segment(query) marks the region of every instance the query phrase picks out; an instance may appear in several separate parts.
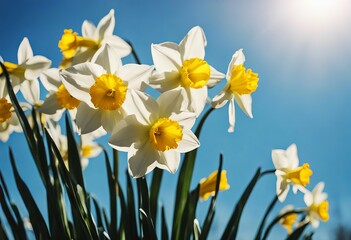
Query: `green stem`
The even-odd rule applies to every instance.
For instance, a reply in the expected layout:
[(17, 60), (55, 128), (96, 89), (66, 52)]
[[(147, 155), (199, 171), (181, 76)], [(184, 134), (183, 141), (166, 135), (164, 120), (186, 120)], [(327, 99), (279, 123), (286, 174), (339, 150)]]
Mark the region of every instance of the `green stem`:
[(278, 197), (275, 195), (273, 199), (270, 204), (266, 210), (266, 211), (262, 220), (261, 221), (259, 228), (256, 235), (255, 240), (260, 240), (262, 232), (266, 219), (273, 208), (277, 202), (278, 201)]
[(131, 42), (127, 40), (126, 42), (131, 46), (132, 52), (131, 52), (134, 58), (136, 63), (139, 64), (141, 64), (141, 62), (135, 50), (134, 49), (134, 48)]
[(274, 169), (270, 170), (268, 170), (261, 173), (260, 177), (263, 177), (265, 175), (275, 173), (276, 170)]

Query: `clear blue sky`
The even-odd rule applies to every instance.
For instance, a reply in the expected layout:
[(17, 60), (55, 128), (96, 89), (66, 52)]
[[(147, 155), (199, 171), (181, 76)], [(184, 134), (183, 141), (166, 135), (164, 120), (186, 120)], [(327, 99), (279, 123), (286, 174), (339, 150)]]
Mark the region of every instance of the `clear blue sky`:
[[(319, 0), (306, 0), (228, 1), (195, 0), (191, 1), (144, 1), (130, 0), (126, 1), (84, 0), (54, 2), (50, 1), (31, 1), (20, 0), (2, 2), (0, 18), (3, 31), (0, 37), (0, 54), (5, 60), (16, 62), (18, 46), (24, 37), (28, 37), (35, 55), (44, 55), (53, 61), (53, 66), (58, 66), (61, 56), (57, 44), (65, 28), (71, 28), (81, 34), (81, 25), (85, 18), (96, 24), (111, 8), (115, 9), (116, 23), (115, 34), (131, 41), (144, 64), (152, 64), (150, 44), (168, 41), (179, 42), (192, 26), (199, 25), (204, 29), (208, 42), (205, 59), (218, 70), (225, 73), (232, 55), (238, 48), (243, 48), (246, 59), (246, 66), (259, 73), (260, 80), (258, 89), (253, 95), (253, 120), (249, 119), (237, 108), (236, 131), (232, 134), (227, 133), (227, 107), (214, 112), (209, 118), (200, 139), (201, 145), (197, 161), (193, 184), (217, 168), (219, 152), (224, 153), (224, 167), (227, 171), (231, 189), (220, 194), (215, 224), (218, 231), (212, 231), (213, 237), (222, 232), (223, 223), (227, 221), (235, 203), (257, 168), (272, 169), (271, 150), (278, 148), (285, 149), (292, 143), (297, 143), (300, 163), (309, 162), (314, 173), (311, 179), (310, 190), (320, 181), (325, 181), (330, 203), (330, 222), (322, 223), (316, 235), (317, 239), (329, 239), (336, 224), (340, 222), (351, 225), (351, 201), (349, 182), (351, 163), (351, 131), (350, 122), (351, 84), (350, 73), (351, 36), (350, 19), (345, 10), (351, 7), (345, 0)], [(20, 171), (45, 212), (43, 190), (32, 160), (28, 158), (29, 151), (23, 137), (18, 134), (12, 136), (7, 144), (0, 143), (0, 167), (9, 185), (14, 186), (7, 151), (9, 145), (13, 147)], [(239, 232), (240, 239), (252, 238), (251, 226), (257, 224), (265, 208), (275, 193), (275, 176), (269, 176), (259, 183), (245, 209)], [(108, 206), (105, 170), (102, 157), (91, 160), (85, 174), (88, 189), (95, 193), (102, 205)], [(160, 198), (166, 206), (169, 218), (172, 212), (174, 188), (177, 176), (166, 173)], [(286, 203), (296, 203), (303, 207), (302, 196), (290, 194)], [(15, 202), (22, 202), (13, 187), (12, 196)], [(121, 155), (121, 170), (126, 168), (125, 155)], [(221, 85), (210, 91), (212, 97), (221, 90)], [(207, 203), (200, 203), (199, 210), (207, 210)], [(273, 235), (282, 233), (278, 226)], [(127, 57), (124, 62), (131, 62), (133, 58)], [(285, 205), (279, 205), (276, 211)]]

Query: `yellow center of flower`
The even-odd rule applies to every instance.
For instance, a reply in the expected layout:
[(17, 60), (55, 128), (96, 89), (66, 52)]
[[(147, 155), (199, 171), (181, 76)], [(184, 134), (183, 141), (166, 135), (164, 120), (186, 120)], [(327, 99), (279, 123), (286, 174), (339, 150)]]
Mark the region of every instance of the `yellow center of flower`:
[(286, 177), (294, 183), (303, 186), (305, 186), (310, 183), (310, 177), (313, 173), (311, 169), (308, 167), (310, 167), (309, 164), (306, 163), (301, 166), (295, 169), (288, 172), (286, 176)]
[(83, 157), (87, 157), (91, 156), (93, 147), (89, 145), (84, 145), (86, 146), (82, 146), (82, 155)]
[(310, 206), (311, 210), (317, 213), (321, 220), (325, 222), (329, 220), (329, 212), (328, 214), (329, 203), (328, 201), (324, 201), (317, 205), (314, 205), (314, 203), (311, 207)]
[[(4, 62), (4, 65), (8, 73), (11, 74), (18, 76), (23, 76), (23, 75), (25, 71), (25, 69), (19, 65), (14, 63), (8, 62)], [(4, 73), (3, 72), (2, 68), (0, 68), (0, 74)]]
[[(206, 178), (202, 179), (200, 182), (200, 190), (199, 195), (203, 200), (207, 200), (210, 196), (214, 196), (215, 194), (217, 177), (218, 175), (218, 170), (217, 170), (212, 173)], [(230, 185), (228, 183), (226, 175), (226, 170), (222, 170), (221, 173), (219, 188), (219, 190), (225, 190), (229, 189)]]
[(289, 214), (280, 220), (282, 221), (278, 222), (284, 227), (285, 227), (288, 233), (291, 234), (292, 232), (292, 228), (294, 224), (296, 221), (298, 215), (296, 213), (292, 213), (290, 214)]
[(120, 78), (113, 74), (104, 74), (96, 79), (95, 83), (91, 86), (90, 90), (91, 100), (95, 107), (100, 109), (107, 110), (115, 110), (121, 107), (124, 102), (126, 98), (127, 89), (127, 85)]
[(70, 94), (67, 90), (63, 84), (61, 84), (56, 93), (56, 98), (61, 107), (71, 110), (77, 108), (80, 103), (81, 102), (72, 96)]
[(72, 29), (65, 29), (60, 41), (59, 40), (58, 46), (60, 49), (64, 57), (67, 59), (73, 58), (75, 54), (78, 47), (82, 47), (93, 48), (97, 49), (99, 47), (99, 43), (92, 39), (88, 38), (84, 38), (80, 36), (77, 35), (77, 33), (72, 31)]
[(0, 123), (2, 123), (8, 120), (12, 115), (11, 111), (12, 105), (12, 104), (7, 102), (7, 99), (3, 98), (0, 98)]
[(210, 77), (210, 68), (209, 64), (205, 61), (201, 59), (197, 58), (192, 58), (184, 61), (182, 66), (181, 73), (181, 84), (185, 87), (197, 88), (201, 88), (205, 86), (207, 83)]
[(259, 77), (258, 79), (258, 74), (251, 71), (253, 70), (249, 69), (247, 71), (243, 64), (239, 65), (235, 65), (232, 70), (231, 74), (230, 83), (230, 88), (231, 92), (240, 94), (250, 94), (254, 92), (257, 89), (258, 85)]
[(171, 120), (167, 118), (160, 118), (157, 122), (153, 124), (149, 131), (149, 138), (152, 145), (159, 151), (164, 151), (172, 149), (176, 149), (178, 146), (178, 142), (182, 140), (183, 134), (182, 129), (178, 122), (176, 121)]

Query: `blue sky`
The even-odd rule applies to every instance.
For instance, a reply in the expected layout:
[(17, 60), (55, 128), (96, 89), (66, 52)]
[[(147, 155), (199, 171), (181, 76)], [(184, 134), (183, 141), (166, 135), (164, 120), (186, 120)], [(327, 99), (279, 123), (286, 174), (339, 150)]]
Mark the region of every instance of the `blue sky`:
[[(331, 217), (329, 223), (322, 223), (316, 235), (317, 239), (329, 239), (336, 224), (341, 223), (351, 226), (351, 216), (344, 213), (351, 211), (351, 193), (348, 183), (351, 155), (349, 148), (351, 144), (350, 110), (351, 96), (350, 64), (351, 40), (350, 17), (345, 12), (351, 5), (344, 0), (308, 0), (304, 1), (282, 0), (213, 1), (209, 0), (182, 1), (143, 1), (131, 0), (125, 1), (85, 0), (52, 2), (19, 0), (2, 2), (2, 12), (0, 16), (3, 32), (0, 36), (0, 54), (5, 60), (16, 62), (17, 49), (24, 36), (28, 37), (35, 54), (45, 56), (52, 60), (54, 67), (59, 64), (61, 57), (57, 44), (65, 28), (71, 28), (80, 34), (82, 22), (87, 19), (96, 24), (111, 8), (115, 9), (116, 24), (115, 34), (132, 42), (143, 63), (152, 65), (150, 44), (169, 41), (178, 43), (193, 26), (199, 25), (204, 29), (208, 42), (205, 59), (218, 70), (225, 73), (232, 54), (243, 47), (247, 66), (259, 73), (259, 87), (253, 95), (253, 119), (249, 119), (237, 108), (235, 133), (227, 134), (227, 107), (213, 112), (206, 123), (202, 136), (193, 184), (217, 168), (219, 152), (224, 153), (224, 167), (227, 171), (231, 189), (220, 194), (216, 219), (217, 231), (213, 231), (213, 236), (221, 232), (236, 201), (257, 168), (272, 169), (271, 149), (286, 149), (292, 142), (297, 144), (300, 163), (308, 162), (314, 172), (309, 186), (310, 190), (320, 181), (324, 181), (329, 195)], [(8, 146), (12, 146), (22, 175), (45, 210), (43, 191), (32, 160), (28, 158), (28, 149), (22, 135), (12, 135), (8, 144), (0, 143), (0, 167), (9, 185), (14, 184), (7, 154)], [(261, 215), (275, 192), (275, 176), (268, 176), (258, 184), (245, 210), (239, 232), (240, 240), (252, 237), (251, 225), (258, 224), (257, 214)], [(85, 173), (88, 188), (96, 194), (102, 205), (108, 206), (105, 172), (102, 158), (92, 159)], [(173, 204), (173, 187), (177, 177), (167, 173), (160, 198), (167, 208), (167, 215), (171, 216)], [(289, 194), (287, 201), (303, 207), (302, 195)], [(218, 93), (223, 84), (209, 91), (211, 97)], [(126, 169), (126, 158), (121, 154), (121, 169)], [(12, 196), (16, 202), (22, 202), (14, 190)], [(199, 209), (207, 210), (207, 203), (200, 203)], [(282, 230), (277, 227), (273, 234), (281, 234)], [(133, 58), (127, 57), (123, 62), (131, 62)], [(285, 205), (278, 205), (274, 211), (278, 211)]]

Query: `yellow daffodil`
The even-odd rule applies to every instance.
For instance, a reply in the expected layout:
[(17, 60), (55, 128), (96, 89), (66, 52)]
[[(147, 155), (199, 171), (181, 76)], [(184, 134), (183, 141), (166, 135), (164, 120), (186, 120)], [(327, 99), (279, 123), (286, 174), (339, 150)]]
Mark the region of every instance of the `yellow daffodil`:
[(247, 69), (244, 67), (245, 57), (241, 48), (240, 50), (236, 51), (232, 58), (231, 62), (230, 62), (226, 76), (227, 82), (222, 91), (217, 95), (213, 99), (211, 104), (214, 108), (218, 108), (223, 107), (229, 100), (229, 127), (228, 132), (233, 132), (235, 125), (235, 110), (234, 101), (236, 101), (239, 106), (245, 114), (251, 118), (253, 118), (252, 111), (252, 100), (251, 93), (257, 90), (258, 84), (258, 74), (253, 72), (251, 69)]
[(135, 104), (130, 106), (134, 114), (128, 116), (116, 124), (115, 128), (108, 143), (114, 148), (123, 151), (128, 152), (128, 166), (130, 174), (136, 178), (144, 176), (156, 167), (167, 170), (172, 173), (175, 173), (179, 165), (180, 159), (180, 153), (184, 153), (199, 147), (199, 142), (197, 138), (190, 129), (193, 125), (195, 121), (195, 114), (186, 110), (187, 103), (185, 90), (174, 89), (161, 94), (156, 101), (150, 96), (138, 91), (132, 91), (130, 97)]
[(115, 21), (114, 10), (112, 9), (106, 16), (102, 18), (96, 28), (93, 24), (86, 20), (83, 22), (82, 29), (82, 36), (80, 36), (75, 32), (72, 31), (72, 29), (65, 29), (63, 34), (58, 44), (58, 48), (59, 47), (64, 57), (61, 63), (61, 68), (66, 68), (72, 65), (89, 61), (101, 46), (108, 44), (118, 53), (119, 57), (123, 57), (129, 55), (131, 51), (131, 47), (121, 38), (113, 34), (114, 29), (115, 25)]
[(190, 30), (182, 41), (178, 44), (169, 42), (152, 45), (152, 55), (154, 64), (157, 71), (150, 80), (150, 85), (161, 92), (180, 87), (185, 89), (189, 102), (188, 110), (195, 112), (197, 116), (201, 113), (206, 103), (206, 100), (208, 96), (208, 87), (212, 87), (224, 77), (224, 74), (220, 73), (212, 67), (204, 60), (205, 54), (206, 39), (203, 31), (198, 25)]
[[(291, 234), (293, 229), (293, 227), (296, 223), (297, 218), (298, 214), (294, 213), (290, 213), (292, 214), (289, 214), (283, 218), (280, 219), (279, 224), (281, 225), (287, 230), (288, 234)], [(294, 210), (294, 209), (292, 205), (287, 205), (287, 206), (283, 208), (279, 214), (280, 215), (284, 214), (290, 211)]]
[(122, 65), (120, 58), (116, 51), (110, 45), (106, 44), (99, 49), (93, 57), (91, 62), (78, 64), (62, 71), (61, 73), (63, 84), (69, 95), (80, 101), (78, 108), (77, 106), (76, 122), (81, 134), (85, 134), (93, 131), (102, 126), (108, 132), (112, 132), (114, 126), (129, 113), (135, 103), (131, 101), (129, 96), (131, 91), (136, 90), (144, 90), (151, 74), (153, 70), (153, 66), (133, 64)]
[[(217, 178), (218, 174), (218, 170), (216, 170), (207, 177), (200, 180), (200, 190), (199, 195), (201, 199), (206, 200), (211, 196), (214, 196), (215, 194)], [(226, 190), (230, 188), (230, 186), (228, 183), (225, 170), (222, 170), (221, 173), (220, 179), (219, 190)]]
[(329, 220), (329, 211), (328, 213), (329, 206), (329, 202), (327, 201), (327, 197), (328, 197), (327, 193), (323, 192), (325, 186), (324, 182), (319, 182), (311, 192), (307, 190), (304, 191), (304, 200), (307, 207), (306, 211), (307, 215), (306, 217), (306, 221), (309, 221), (314, 228), (317, 228), (319, 225), (319, 221), (321, 220), (325, 222)]
[(290, 185), (292, 185), (295, 194), (298, 190), (302, 190), (310, 181), (310, 177), (313, 173), (308, 164), (306, 163), (299, 167), (299, 161), (297, 153), (297, 148), (295, 144), (291, 144), (287, 150), (278, 149), (272, 150), (272, 160), (276, 170), (275, 173), (277, 177), (276, 188), (276, 192), (279, 199), (282, 203), (284, 201), (289, 191)]
[[(13, 88), (15, 94), (19, 89), (27, 101), (33, 105), (37, 104), (39, 101), (40, 92), (39, 91), (39, 83), (37, 79), (42, 71), (49, 68), (51, 64), (50, 60), (42, 56), (37, 55), (33, 57), (33, 52), (29, 42), (27, 38), (24, 38), (19, 47), (18, 52), (18, 63), (6, 62), (5, 60), (4, 64), (9, 74)], [(0, 82), (0, 96), (7, 96), (7, 91), (5, 77), (1, 75)], [(0, 74), (2, 74), (2, 69), (0, 69)]]

